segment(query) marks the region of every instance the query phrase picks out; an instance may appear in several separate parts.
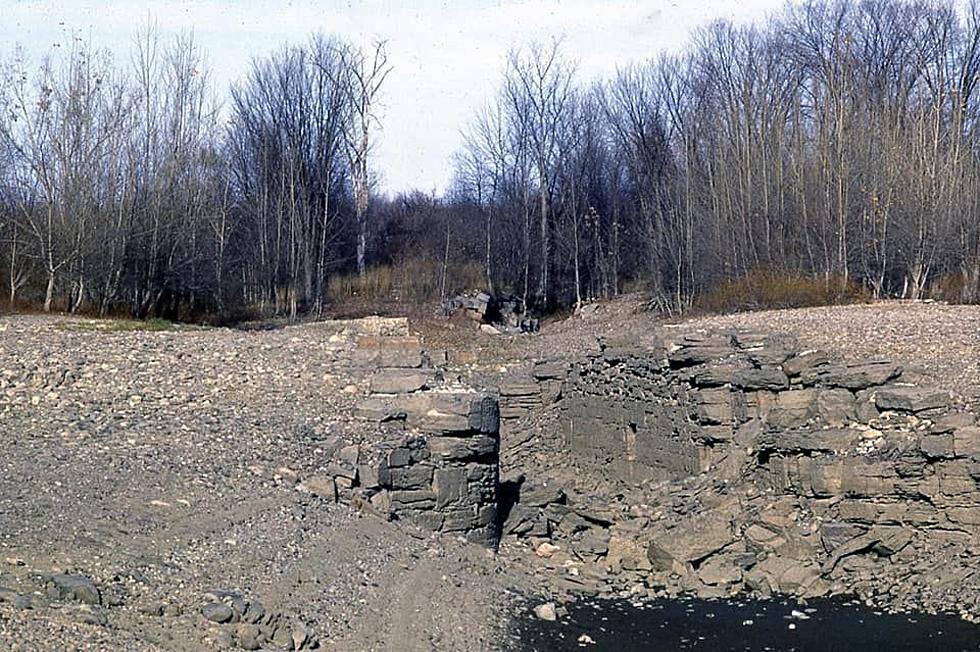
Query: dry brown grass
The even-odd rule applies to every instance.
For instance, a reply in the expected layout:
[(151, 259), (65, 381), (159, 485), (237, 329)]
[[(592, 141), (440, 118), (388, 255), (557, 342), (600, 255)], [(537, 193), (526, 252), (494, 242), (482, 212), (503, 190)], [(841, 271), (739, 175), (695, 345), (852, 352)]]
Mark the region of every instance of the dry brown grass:
[[(350, 299), (389, 301), (428, 302), (440, 299), (443, 288), (443, 268), (441, 263), (422, 259), (411, 259), (398, 264), (372, 267), (361, 277), (357, 273), (332, 277), (328, 284), (328, 292), (331, 299), (340, 302)], [(474, 263), (449, 265), (446, 274), (445, 293), (452, 294), (485, 286), (484, 275), (479, 265)]]
[(815, 277), (788, 270), (762, 268), (751, 271), (743, 277), (724, 281), (696, 297), (694, 304), (695, 312), (718, 314), (762, 310), (796, 308), (868, 302), (871, 298), (870, 293), (859, 285), (851, 281), (845, 281), (841, 276)]

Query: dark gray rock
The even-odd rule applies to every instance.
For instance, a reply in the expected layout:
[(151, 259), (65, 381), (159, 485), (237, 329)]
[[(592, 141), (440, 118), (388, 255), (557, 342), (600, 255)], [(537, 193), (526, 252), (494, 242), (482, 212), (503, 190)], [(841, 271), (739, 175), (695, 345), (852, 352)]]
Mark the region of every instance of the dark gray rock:
[(201, 613), (204, 618), (209, 621), (221, 624), (231, 622), (235, 614), (231, 606), (222, 602), (215, 602), (204, 605), (201, 609)]
[(889, 361), (871, 361), (842, 366), (832, 366), (825, 369), (819, 368), (810, 371), (817, 372), (810, 376), (807, 372), (802, 375), (804, 382), (814, 382), (828, 386), (837, 387), (853, 390), (859, 390), (882, 385), (900, 376), (902, 371), (901, 366)]
[(519, 503), (526, 507), (543, 507), (551, 503), (565, 503), (565, 494), (563, 490), (553, 484), (544, 484), (534, 485), (527, 482), (521, 489), (519, 499)]
[(470, 437), (432, 437), (427, 441), (431, 454), (435, 460), (444, 461), (461, 461), (482, 459), (495, 456), (498, 450), (499, 442), (497, 438), (489, 435), (479, 435)]
[(733, 349), (729, 346), (684, 346), (668, 354), (668, 360), (671, 367), (678, 368), (701, 364), (725, 358), (733, 353)]
[(782, 363), (782, 370), (790, 377), (800, 376), (805, 371), (818, 367), (829, 364), (830, 360), (829, 356), (826, 352), (817, 350), (803, 352), (792, 357)]
[(416, 464), (406, 467), (394, 468), (390, 470), (390, 487), (394, 489), (416, 489), (427, 488), (432, 484), (433, 471), (433, 467), (422, 464)]
[(915, 413), (930, 409), (945, 408), (949, 407), (950, 397), (948, 392), (941, 390), (928, 388), (891, 386), (893, 387), (884, 387), (876, 391), (875, 398), (876, 406), (882, 410), (892, 410)]
[(51, 580), (58, 593), (60, 598), (73, 600), (90, 605), (99, 605), (101, 602), (101, 596), (100, 592), (94, 583), (90, 578), (81, 575), (59, 574), (51, 577)]

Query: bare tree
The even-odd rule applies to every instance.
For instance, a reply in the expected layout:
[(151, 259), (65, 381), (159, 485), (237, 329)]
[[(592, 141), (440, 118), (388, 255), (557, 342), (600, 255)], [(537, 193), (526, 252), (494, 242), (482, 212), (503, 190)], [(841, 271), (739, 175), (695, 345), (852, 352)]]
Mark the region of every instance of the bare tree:
[(349, 161), (357, 227), (357, 268), (359, 275), (364, 276), (366, 266), (368, 209), (370, 205), (370, 176), (369, 161), (372, 129), (378, 123), (377, 106), (383, 84), (393, 67), (388, 63), (387, 42), (382, 40), (376, 42), (369, 52), (347, 44), (338, 50), (343, 61), (343, 78), (342, 85), (346, 90), (350, 113), (350, 119), (344, 130), (345, 150)]

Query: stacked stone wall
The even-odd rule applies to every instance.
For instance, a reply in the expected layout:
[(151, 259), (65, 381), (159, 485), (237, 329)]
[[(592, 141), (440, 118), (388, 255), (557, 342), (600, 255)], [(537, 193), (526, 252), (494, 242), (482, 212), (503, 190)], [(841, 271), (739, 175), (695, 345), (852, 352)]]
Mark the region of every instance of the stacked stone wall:
[(371, 497), (372, 504), (392, 519), (412, 523), (434, 531), (464, 536), (469, 540), (495, 547), (500, 537), (497, 512), (499, 477), (499, 406), (495, 396), (444, 383), (438, 369), (428, 367), (430, 357), (423, 352), (418, 336), (398, 334), (359, 337), (353, 358), (355, 363), (368, 368), (370, 396), (358, 405), (357, 416), (402, 431), (403, 435), (379, 459), (374, 468), (377, 478), (377, 490)]
[[(505, 524), (504, 532), (527, 537), (526, 531), (568, 538), (573, 551), (585, 541), (608, 540), (608, 551), (597, 558), (607, 568), (651, 573), (646, 581), (713, 597), (746, 590), (814, 596), (829, 593), (887, 591), (891, 603), (927, 603), (952, 599), (947, 590), (918, 580), (921, 560), (937, 555), (949, 561), (949, 572), (936, 570), (937, 577), (957, 576), (955, 561), (970, 555), (980, 537), (980, 429), (969, 406), (948, 391), (923, 382), (917, 373), (891, 360), (845, 361), (822, 351), (803, 350), (794, 339), (747, 332), (712, 332), (675, 335), (647, 348), (605, 342), (597, 352), (570, 362), (553, 406), (562, 427), (557, 449), (570, 456), (581, 476), (600, 477), (643, 493), (651, 481), (672, 480), (644, 499), (664, 506), (649, 514), (640, 506), (611, 519), (603, 534), (564, 531), (562, 519), (551, 518), (552, 506), (520, 511)], [(522, 402), (533, 402), (525, 388)], [(543, 388), (537, 399), (546, 406)]]

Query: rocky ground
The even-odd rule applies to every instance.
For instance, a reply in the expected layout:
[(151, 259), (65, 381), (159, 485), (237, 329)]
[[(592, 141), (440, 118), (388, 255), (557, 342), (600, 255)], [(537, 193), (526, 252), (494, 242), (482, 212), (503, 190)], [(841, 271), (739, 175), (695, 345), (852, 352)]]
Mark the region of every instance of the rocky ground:
[(274, 648), (375, 649), (480, 649), (505, 642), (508, 571), (484, 549), (382, 521), (304, 490), (298, 481), (322, 467), (339, 436), (351, 442), (380, 436), (348, 416), (361, 388), (343, 370), (348, 344), (327, 326), (311, 325), (248, 333), (221, 329), (139, 332), (73, 319), (0, 316), (0, 603), (0, 649), (211, 649), (232, 646), (254, 649), (262, 632)]
[[(0, 649), (199, 649), (259, 647), (261, 633), (270, 647), (344, 649), (512, 649), (519, 645), (508, 629), (508, 618), (523, 612), (515, 594), (535, 595), (533, 605), (572, 591), (613, 588), (618, 595), (646, 596), (634, 584), (610, 582), (603, 572), (585, 564), (581, 575), (567, 572), (575, 558), (507, 538), (498, 553), (382, 520), (311, 493), (303, 481), (326, 465), (338, 440), (370, 442), (386, 434), (349, 416), (365, 390), (365, 379), (351, 376), (346, 361), (351, 346), (336, 324), (310, 324), (263, 331), (204, 330), (128, 331), (80, 319), (0, 316), (0, 543)], [(700, 318), (683, 323), (688, 330), (735, 326), (795, 334), (803, 345), (861, 358), (885, 356), (911, 363), (975, 403), (980, 385), (980, 307), (885, 303)], [(642, 310), (638, 297), (625, 297), (545, 324), (536, 335), (487, 335), (464, 323), (425, 317), (413, 320), (429, 351), (448, 350), (448, 375), (480, 387), (493, 388), (534, 361), (572, 355), (597, 347), (597, 338), (640, 343), (664, 324)], [(543, 507), (560, 486), (578, 508), (570, 519), (606, 519), (594, 486), (530, 443), (555, 425), (543, 418), (503, 436), (504, 473), (533, 478)]]

